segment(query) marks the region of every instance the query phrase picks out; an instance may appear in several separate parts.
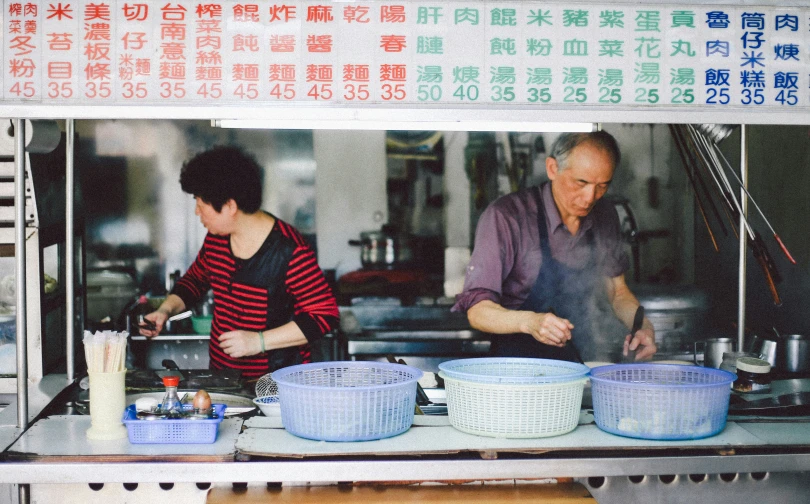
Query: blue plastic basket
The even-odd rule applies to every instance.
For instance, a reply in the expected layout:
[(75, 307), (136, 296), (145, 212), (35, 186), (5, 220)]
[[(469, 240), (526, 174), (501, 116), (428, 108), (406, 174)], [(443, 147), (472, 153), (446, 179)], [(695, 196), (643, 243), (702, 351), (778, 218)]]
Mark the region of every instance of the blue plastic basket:
[(530, 358), (518, 358), (492, 357), (490, 358), (476, 358), (447, 361), (439, 364), (439, 368), (445, 376), (453, 379), (478, 383), (521, 384), (564, 383), (577, 380), (588, 375), (590, 368), (582, 364), (558, 360)]
[(408, 430), (413, 422), (417, 380), (424, 374), (418, 369), (404, 365), (375, 362), (346, 362), (338, 361), (296, 365), (272, 372), (272, 379), (277, 383), (281, 407), (282, 423), (287, 431), (302, 438), (330, 441), (360, 441), (380, 439), (400, 434)]
[(734, 374), (716, 369), (681, 365), (641, 364), (612, 365), (593, 368), (591, 372), (592, 395), (595, 421), (599, 428), (610, 433), (628, 437), (659, 440), (699, 439), (715, 435), (724, 430), (728, 412), (731, 385), (736, 378)]
[[(214, 443), (216, 439), (219, 425), (223, 419), (226, 408), (226, 404), (213, 404), (214, 412), (218, 418), (210, 419), (157, 419), (149, 420), (137, 418), (137, 412), (134, 404), (127, 407), (122, 420), (127, 428), (129, 441), (134, 444), (177, 444), (181, 443), (190, 444), (207, 444)], [(192, 411), (192, 405), (183, 405), (187, 410)]]

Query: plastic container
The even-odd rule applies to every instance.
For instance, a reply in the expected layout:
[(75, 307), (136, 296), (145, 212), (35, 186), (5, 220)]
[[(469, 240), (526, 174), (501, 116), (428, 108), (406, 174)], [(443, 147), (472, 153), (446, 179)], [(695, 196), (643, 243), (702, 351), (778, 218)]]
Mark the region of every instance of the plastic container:
[(352, 361), (348, 362), (337, 361), (295, 365), (272, 372), (272, 379), (277, 383), (281, 407), (282, 423), (287, 431), (302, 438), (330, 441), (359, 441), (381, 439), (403, 433), (412, 425), (414, 413), (417, 381), (424, 374), (420, 370), (409, 366), (389, 363)]
[[(123, 418), (123, 422), (126, 427), (130, 444), (206, 444), (215, 443), (219, 424), (223, 421), (226, 404), (213, 404), (214, 412), (217, 418), (209, 419), (156, 419), (150, 420), (137, 418), (137, 412), (134, 404), (126, 408)], [(184, 404), (184, 410), (193, 411), (193, 406)]]
[(667, 440), (697, 439), (715, 435), (725, 428), (732, 382), (737, 378), (734, 374), (718, 369), (690, 366), (651, 364), (640, 363), (606, 366), (592, 369), (591, 380), (594, 415), (597, 426), (604, 431), (623, 436), (644, 439)]
[(736, 362), (737, 377), (732, 386), (733, 390), (744, 393), (751, 392), (762, 392), (770, 390), (771, 386), (771, 375), (770, 377), (771, 366), (769, 362), (765, 360), (752, 357), (740, 357)]
[(86, 432), (87, 439), (97, 440), (111, 440), (124, 438), (127, 434), (120, 420), (120, 413), (126, 404), (125, 397), (125, 380), (126, 370), (118, 372), (89, 372), (89, 389), (91, 426)]
[(210, 335), (211, 330), (213, 315), (193, 315), (191, 319), (193, 329), (196, 334), (205, 335)]
[(271, 395), (269, 396), (263, 396), (253, 399), (253, 403), (260, 409), (264, 416), (269, 417), (281, 417), (281, 412), (280, 401), (278, 395)]
[(451, 361), (440, 364), (439, 376), (444, 379), (447, 398), (448, 414), (451, 425), (460, 431), (483, 436), (505, 438), (531, 438), (557, 436), (572, 431), (578, 424), (584, 388), (590, 368), (585, 365), (558, 360), (515, 358), (480, 358)]

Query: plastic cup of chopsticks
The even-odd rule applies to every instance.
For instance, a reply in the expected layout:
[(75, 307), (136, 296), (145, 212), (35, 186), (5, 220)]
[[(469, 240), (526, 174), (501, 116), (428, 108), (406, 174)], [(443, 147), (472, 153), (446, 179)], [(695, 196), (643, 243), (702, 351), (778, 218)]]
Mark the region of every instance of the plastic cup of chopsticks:
[(115, 372), (89, 372), (89, 386), (91, 427), (86, 431), (87, 439), (100, 440), (113, 440), (127, 437), (127, 430), (121, 421), (126, 407), (125, 394), (125, 380), (126, 370)]

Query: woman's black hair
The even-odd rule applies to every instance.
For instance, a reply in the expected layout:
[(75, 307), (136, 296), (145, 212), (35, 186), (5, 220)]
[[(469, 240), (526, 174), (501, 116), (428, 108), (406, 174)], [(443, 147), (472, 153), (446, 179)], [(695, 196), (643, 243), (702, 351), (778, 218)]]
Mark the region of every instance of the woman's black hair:
[(229, 146), (217, 146), (194, 157), (185, 163), (181, 171), (180, 182), (183, 191), (193, 195), (212, 205), (217, 212), (221, 211), (222, 207), (229, 199), (233, 199), (241, 211), (248, 214), (254, 213), (260, 209), (261, 205), (263, 181), (263, 170), (253, 157), (237, 147)]

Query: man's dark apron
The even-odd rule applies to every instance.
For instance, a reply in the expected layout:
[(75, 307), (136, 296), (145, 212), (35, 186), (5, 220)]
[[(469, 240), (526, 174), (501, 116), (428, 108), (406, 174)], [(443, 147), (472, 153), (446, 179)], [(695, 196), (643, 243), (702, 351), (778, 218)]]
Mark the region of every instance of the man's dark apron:
[(541, 313), (553, 312), (559, 317), (567, 319), (574, 325), (571, 342), (563, 348), (542, 344), (527, 334), (492, 335), (492, 355), (507, 357), (529, 357), (576, 361), (578, 360), (570, 344), (574, 344), (584, 360), (593, 360), (598, 357), (609, 359), (608, 354), (621, 350), (620, 345), (616, 348), (596, 348), (606, 346), (615, 347), (621, 344), (615, 341), (628, 331), (612, 313), (605, 313), (604, 307), (600, 308), (596, 300), (600, 291), (605, 292), (594, 244), (593, 230), (587, 230), (585, 238), (588, 246), (588, 256), (581, 269), (571, 268), (552, 257), (543, 203), (540, 196), (540, 188), (536, 186), (533, 193), (537, 206), (537, 220), (539, 231), (542, 261), (538, 277), (529, 295), (519, 309)]

